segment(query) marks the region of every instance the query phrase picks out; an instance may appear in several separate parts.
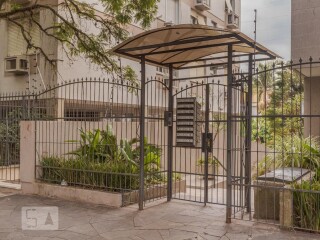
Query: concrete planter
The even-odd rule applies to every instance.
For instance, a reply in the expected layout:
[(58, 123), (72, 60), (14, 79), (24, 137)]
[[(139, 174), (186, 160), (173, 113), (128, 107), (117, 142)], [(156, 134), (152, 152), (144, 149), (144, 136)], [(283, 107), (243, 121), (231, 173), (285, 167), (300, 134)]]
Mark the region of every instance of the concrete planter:
[[(138, 202), (138, 197), (139, 195), (137, 190), (135, 191), (124, 193), (110, 192), (94, 190), (89, 189), (77, 188), (70, 186), (63, 186), (55, 184), (43, 183), (44, 182), (26, 183), (22, 182), (22, 193), (27, 194), (34, 194), (49, 197), (59, 198), (67, 200), (89, 203), (107, 205), (105, 206), (117, 207), (117, 208)], [(166, 184), (159, 184), (145, 189), (145, 200), (163, 197), (167, 195), (167, 188)], [(186, 181), (184, 180), (173, 182), (173, 193), (184, 192), (186, 191)]]
[[(297, 181), (309, 181), (314, 177), (314, 173), (307, 169), (293, 168), (285, 168), (283, 169), (277, 169), (264, 175), (257, 178), (262, 178), (254, 181), (253, 185), (258, 186), (254, 188), (254, 207), (255, 211), (253, 217), (256, 219), (262, 219), (278, 221), (280, 222), (280, 226), (284, 228), (293, 228), (293, 198), (291, 184)], [(303, 175), (294, 176), (292, 172), (296, 170), (299, 174), (303, 169), (304, 171)], [(277, 175), (280, 173), (276, 171), (283, 172), (283, 175)], [(291, 181), (286, 181), (288, 177)], [(267, 178), (270, 174), (271, 179)], [(278, 176), (283, 178), (277, 178)]]

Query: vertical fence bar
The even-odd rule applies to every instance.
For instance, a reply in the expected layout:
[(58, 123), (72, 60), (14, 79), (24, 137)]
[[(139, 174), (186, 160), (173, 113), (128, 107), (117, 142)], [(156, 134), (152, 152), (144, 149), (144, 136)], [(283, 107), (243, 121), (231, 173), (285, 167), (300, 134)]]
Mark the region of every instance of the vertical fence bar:
[(139, 200), (139, 210), (143, 210), (144, 198), (144, 145), (145, 125), (145, 87), (146, 75), (145, 60), (145, 56), (142, 56), (141, 59), (141, 97), (140, 118), (140, 173)]
[(208, 144), (208, 140), (209, 140), (208, 136), (209, 132), (209, 98), (210, 90), (210, 86), (207, 82), (205, 92), (205, 138), (206, 138), (204, 142), (205, 144), (204, 148), (205, 152), (205, 177), (204, 175), (205, 179), (204, 188), (205, 189), (204, 196), (204, 204), (206, 205), (208, 201), (208, 170), (209, 164), (208, 160), (209, 156), (209, 148), (210, 144)]
[(171, 201), (172, 197), (172, 188), (173, 160), (173, 68), (171, 64), (169, 66), (169, 99), (168, 103), (169, 107), (168, 110), (171, 114), (172, 119), (171, 120), (171, 124), (168, 125), (168, 152), (167, 150), (168, 156), (168, 167), (167, 196), (167, 201)]
[(228, 46), (228, 62), (227, 67), (228, 65), (227, 72), (227, 98), (228, 96), (227, 103), (227, 200), (226, 219), (226, 223), (231, 223), (232, 201), (232, 175), (231, 177), (232, 171), (231, 166), (232, 156), (232, 118), (232, 99), (233, 101), (232, 92), (232, 84), (233, 80), (232, 71), (232, 63), (233, 59), (232, 54), (232, 46), (230, 43)]
[(246, 201), (247, 211), (250, 215), (250, 220), (251, 218), (251, 166), (251, 144), (252, 138), (251, 140), (252, 124), (252, 81), (253, 75), (252, 77), (253, 71), (253, 58), (252, 54), (249, 55), (248, 72), (248, 85), (247, 106), (247, 115), (246, 120), (247, 118), (246, 145), (246, 153), (245, 160), (246, 158), (245, 169), (245, 185)]

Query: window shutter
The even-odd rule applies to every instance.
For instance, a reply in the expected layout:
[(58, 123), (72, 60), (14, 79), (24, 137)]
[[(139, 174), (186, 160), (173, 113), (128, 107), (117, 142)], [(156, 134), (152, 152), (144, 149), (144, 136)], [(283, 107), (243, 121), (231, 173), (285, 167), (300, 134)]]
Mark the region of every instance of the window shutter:
[[(8, 56), (16, 56), (28, 54), (32, 53), (36, 53), (34, 49), (29, 49), (27, 52), (27, 43), (22, 35), (20, 27), (14, 23), (10, 22), (8, 22)], [(30, 36), (31, 36), (33, 44), (37, 46), (40, 46), (40, 31), (39, 27), (35, 24), (31, 24), (27, 18), (23, 19), (16, 20), (19, 24), (23, 25), (27, 32), (30, 32)], [(36, 21), (39, 21), (39, 16), (36, 16)]]
[[(33, 24), (28, 23), (29, 27), (31, 28), (30, 33), (32, 39), (32, 43), (36, 46), (39, 46), (40, 48), (40, 30), (38, 26), (34, 23), (32, 22)], [(39, 15), (35, 15), (37, 16), (34, 16), (35, 21), (40, 22), (40, 18)], [(31, 50), (31, 49), (28, 51), (35, 52), (35, 50)]]
[(24, 39), (19, 26), (11, 22), (8, 22), (8, 56), (16, 56), (25, 54), (26, 52), (27, 45), (25, 40)]

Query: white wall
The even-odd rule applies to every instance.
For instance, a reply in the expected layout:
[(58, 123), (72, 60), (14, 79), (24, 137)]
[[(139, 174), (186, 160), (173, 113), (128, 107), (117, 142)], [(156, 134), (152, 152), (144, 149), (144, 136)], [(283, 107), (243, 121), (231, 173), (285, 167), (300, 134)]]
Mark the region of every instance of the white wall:
[[(55, 73), (47, 63), (46, 65), (43, 58), (40, 62), (42, 77), (46, 86), (71, 80), (85, 77), (108, 78), (109, 76), (97, 66), (91, 63), (83, 57), (78, 57), (72, 62), (68, 60), (61, 46), (56, 47), (56, 43), (43, 38), (43, 47), (47, 49), (49, 54), (58, 60), (58, 74)], [(219, 27), (225, 27), (225, 0), (211, 0), (211, 9), (208, 11), (199, 11), (194, 8), (195, 0), (160, 0), (158, 7), (158, 15), (159, 19), (152, 24), (152, 28), (162, 26), (164, 22), (172, 21), (174, 24), (185, 23), (190, 23), (190, 14), (197, 15), (202, 22), (207, 22), (208, 25), (212, 25), (211, 20), (217, 23)], [(0, 92), (14, 91), (19, 90), (26, 90), (28, 86), (28, 75), (20, 76), (9, 74), (4, 75), (4, 62), (0, 61)], [(204, 75), (208, 74), (208, 69), (194, 69), (189, 71), (179, 71), (179, 77), (184, 77)], [(44, 89), (41, 81), (40, 74), (36, 75), (30, 76), (31, 90), (35, 90), (39, 91)], [(127, 64), (133, 67), (139, 77), (140, 75), (140, 68), (139, 63), (122, 59), (122, 66)], [(143, 31), (137, 24), (128, 27), (128, 31), (132, 36)], [(156, 69), (152, 66), (147, 66), (147, 77), (156, 76)], [(41, 22), (46, 23), (51, 19), (47, 12), (41, 15)], [(6, 58), (6, 47), (1, 47), (0, 50), (0, 60)], [(6, 23), (0, 20), (0, 30), (6, 33)], [(6, 34), (0, 34), (1, 43), (6, 46)], [(236, 12), (240, 15), (240, 0), (236, 0)], [(96, 32), (95, 28), (91, 26), (86, 27), (92, 32)], [(85, 0), (83, 1), (92, 3), (93, 1)], [(103, 6), (96, 6), (102, 10)], [(225, 71), (222, 70), (217, 73), (220, 74)], [(221, 81), (225, 81), (222, 77)]]
[[(4, 20), (0, 20), (0, 31), (4, 34), (0, 34), (0, 93), (10, 92), (25, 91), (29, 89), (31, 91), (40, 91), (44, 90), (44, 85), (47, 86), (51, 84), (55, 83), (55, 72), (52, 67), (49, 63), (45, 61), (44, 57), (38, 58), (38, 62), (39, 70), (40, 74), (31, 74), (17, 75), (13, 73), (5, 73), (5, 59), (8, 55), (7, 48), (8, 44), (8, 40), (7, 22)], [(57, 46), (57, 42), (41, 33), (41, 39), (40, 46), (49, 57), (55, 60), (57, 56), (56, 52)], [(50, 14), (49, 10), (40, 10), (40, 21), (43, 25), (45, 27), (52, 22), (52, 14)], [(41, 79), (42, 76), (43, 82)]]
[(291, 52), (292, 58), (296, 63), (300, 57), (305, 61), (308, 61), (309, 57), (311, 56), (318, 60), (320, 53), (320, 1), (314, 0), (292, 0), (292, 5), (291, 9), (292, 13), (291, 15), (292, 21), (292, 33), (291, 37), (292, 39), (292, 43)]

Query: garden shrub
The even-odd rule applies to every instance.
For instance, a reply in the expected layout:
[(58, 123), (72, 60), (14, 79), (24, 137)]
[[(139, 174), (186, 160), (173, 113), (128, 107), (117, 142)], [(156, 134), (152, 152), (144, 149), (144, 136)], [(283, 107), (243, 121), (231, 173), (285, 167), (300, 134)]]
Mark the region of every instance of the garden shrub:
[[(91, 188), (102, 188), (114, 191), (135, 190), (139, 188), (140, 151), (139, 140), (135, 138), (130, 140), (121, 139), (119, 143), (110, 126), (105, 130), (96, 129), (92, 131), (86, 131), (80, 130), (80, 141), (69, 140), (68, 143), (78, 143), (80, 146), (74, 151), (68, 153), (69, 158), (61, 158), (53, 156), (47, 157), (43, 157), (40, 163), (42, 169), (41, 180), (59, 184), (63, 181), (70, 185), (76, 185)], [(149, 143), (145, 137), (144, 142), (144, 159), (145, 185), (160, 183), (166, 181), (165, 176), (160, 170), (161, 149), (154, 145)]]
[[(294, 224), (296, 227), (314, 230), (315, 231), (320, 231), (320, 181), (304, 181), (301, 183), (293, 184), (293, 206)], [(310, 192), (315, 191), (317, 192)]]

